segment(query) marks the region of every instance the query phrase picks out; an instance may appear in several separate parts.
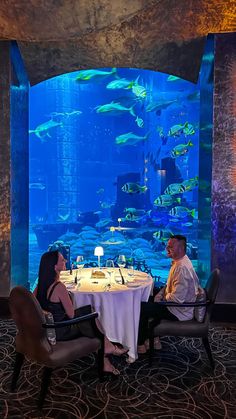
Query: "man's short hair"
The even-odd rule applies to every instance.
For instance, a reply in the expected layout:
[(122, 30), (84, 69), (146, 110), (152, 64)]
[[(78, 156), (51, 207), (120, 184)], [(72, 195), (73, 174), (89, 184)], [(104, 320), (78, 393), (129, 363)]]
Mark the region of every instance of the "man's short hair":
[(187, 245), (187, 240), (185, 236), (178, 234), (175, 235), (173, 235), (169, 238), (171, 239), (175, 239), (179, 241), (183, 241), (184, 243), (184, 248), (186, 253)]

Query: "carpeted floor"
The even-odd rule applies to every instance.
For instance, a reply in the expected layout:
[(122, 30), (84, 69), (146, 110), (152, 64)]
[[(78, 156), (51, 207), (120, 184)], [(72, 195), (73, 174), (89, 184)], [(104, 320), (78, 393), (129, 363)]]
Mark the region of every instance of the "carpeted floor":
[(112, 358), (117, 367), (122, 371), (122, 375), (117, 378), (109, 378), (101, 384), (98, 380), (94, 356), (80, 360), (54, 372), (48, 395), (42, 412), (37, 411), (36, 404), (42, 371), (40, 367), (27, 361), (22, 370), (18, 384), (17, 392), (10, 393), (9, 388), (12, 371), (12, 364), (14, 357), (14, 344), (15, 326), (11, 320), (1, 320), (0, 325), (0, 418), (58, 418), (115, 419), (130, 418), (135, 419), (146, 418), (227, 419), (236, 419), (236, 326), (214, 326), (211, 330), (211, 343), (216, 364), (214, 376), (199, 339), (191, 340), (162, 338), (163, 349), (156, 352), (153, 367), (149, 369), (147, 356), (143, 355), (132, 365), (127, 364), (124, 358)]

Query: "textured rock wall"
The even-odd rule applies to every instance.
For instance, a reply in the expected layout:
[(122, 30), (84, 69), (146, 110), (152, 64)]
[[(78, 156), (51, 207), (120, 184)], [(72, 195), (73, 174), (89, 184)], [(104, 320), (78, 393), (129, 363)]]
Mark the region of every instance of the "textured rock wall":
[(235, 105), (236, 93), (236, 34), (216, 35), (215, 46), (215, 81), (214, 104), (214, 132), (213, 155), (213, 171), (212, 175), (213, 179), (212, 202), (212, 231), (213, 235), (212, 252), (212, 263), (213, 267), (218, 266), (221, 270), (221, 284), (218, 301), (236, 303), (236, 288), (235, 284), (236, 278), (236, 123), (236, 109)]
[[(18, 284), (27, 285), (28, 281), (28, 167), (29, 163), (28, 152), (28, 82), (25, 76), (17, 46), (11, 47), (10, 42), (0, 42), (0, 116), (1, 120), (0, 129), (0, 242), (0, 297), (8, 296), (11, 286)], [(14, 65), (12, 63), (11, 58), (13, 59)]]
[(94, 1), (76, 0), (66, 0), (58, 2), (47, 1), (41, 2), (35, 8), (35, 1), (18, 0), (14, 2), (14, 7), (7, 8), (7, 1), (0, 5), (0, 33), (9, 39), (18, 39), (31, 84), (35, 84), (50, 77), (64, 73), (86, 68), (101, 67), (134, 67), (154, 70), (177, 75), (193, 82), (197, 81), (205, 39), (208, 33), (213, 33), (236, 30), (235, 0), (162, 0), (146, 1), (134, 0), (130, 1), (120, 0), (115, 1), (101, 0)]
[(11, 259), (10, 258), (10, 240), (11, 236), (10, 225), (10, 159), (10, 42), (0, 42), (0, 110), (0, 181), (0, 259), (0, 296), (7, 296), (9, 291), (11, 271), (10, 266)]

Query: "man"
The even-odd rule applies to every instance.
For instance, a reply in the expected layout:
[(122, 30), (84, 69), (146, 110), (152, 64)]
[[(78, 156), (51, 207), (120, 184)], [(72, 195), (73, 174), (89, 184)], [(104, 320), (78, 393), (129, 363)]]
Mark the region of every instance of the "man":
[[(150, 302), (141, 304), (141, 310), (139, 327), (138, 346), (138, 353), (145, 353), (148, 346), (148, 341), (146, 340), (148, 336), (148, 318), (155, 318), (157, 325), (161, 319), (176, 321), (192, 320), (193, 316), (193, 307), (184, 307), (180, 308), (176, 307), (158, 305), (157, 302), (162, 301), (175, 302), (179, 303), (188, 302), (195, 302), (198, 291), (199, 281), (196, 273), (190, 260), (186, 254), (186, 237), (179, 235), (174, 235), (169, 240), (166, 247), (168, 257), (172, 258), (172, 264), (166, 286), (155, 296), (153, 304)], [(160, 343), (157, 339), (155, 342), (155, 348), (160, 350)]]

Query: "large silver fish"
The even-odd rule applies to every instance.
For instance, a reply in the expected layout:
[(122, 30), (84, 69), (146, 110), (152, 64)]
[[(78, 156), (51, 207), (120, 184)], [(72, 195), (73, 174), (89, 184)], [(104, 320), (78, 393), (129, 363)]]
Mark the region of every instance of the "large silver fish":
[(132, 106), (129, 108), (128, 108), (117, 102), (112, 101), (111, 103), (106, 104), (98, 106), (94, 109), (96, 109), (96, 113), (100, 113), (101, 114), (103, 113), (107, 115), (121, 115), (128, 112), (133, 116), (136, 117), (134, 110), (134, 106)]
[(81, 70), (76, 78), (76, 82), (81, 83), (88, 83), (91, 81), (99, 79), (97, 80), (99, 80), (107, 77), (111, 75), (116, 74), (117, 71), (116, 68), (112, 68), (111, 71), (98, 70), (98, 69)]
[(117, 137), (116, 138), (116, 144), (119, 145), (134, 145), (142, 141), (147, 141), (149, 137), (150, 133), (148, 133), (144, 136), (139, 136), (130, 132), (129, 133), (123, 134)]
[(30, 134), (34, 133), (36, 136), (42, 140), (43, 140), (47, 137), (51, 138), (51, 136), (49, 132), (50, 131), (55, 128), (64, 126), (62, 122), (58, 122), (51, 119), (50, 120), (37, 126), (35, 130), (29, 130), (29, 134)]

